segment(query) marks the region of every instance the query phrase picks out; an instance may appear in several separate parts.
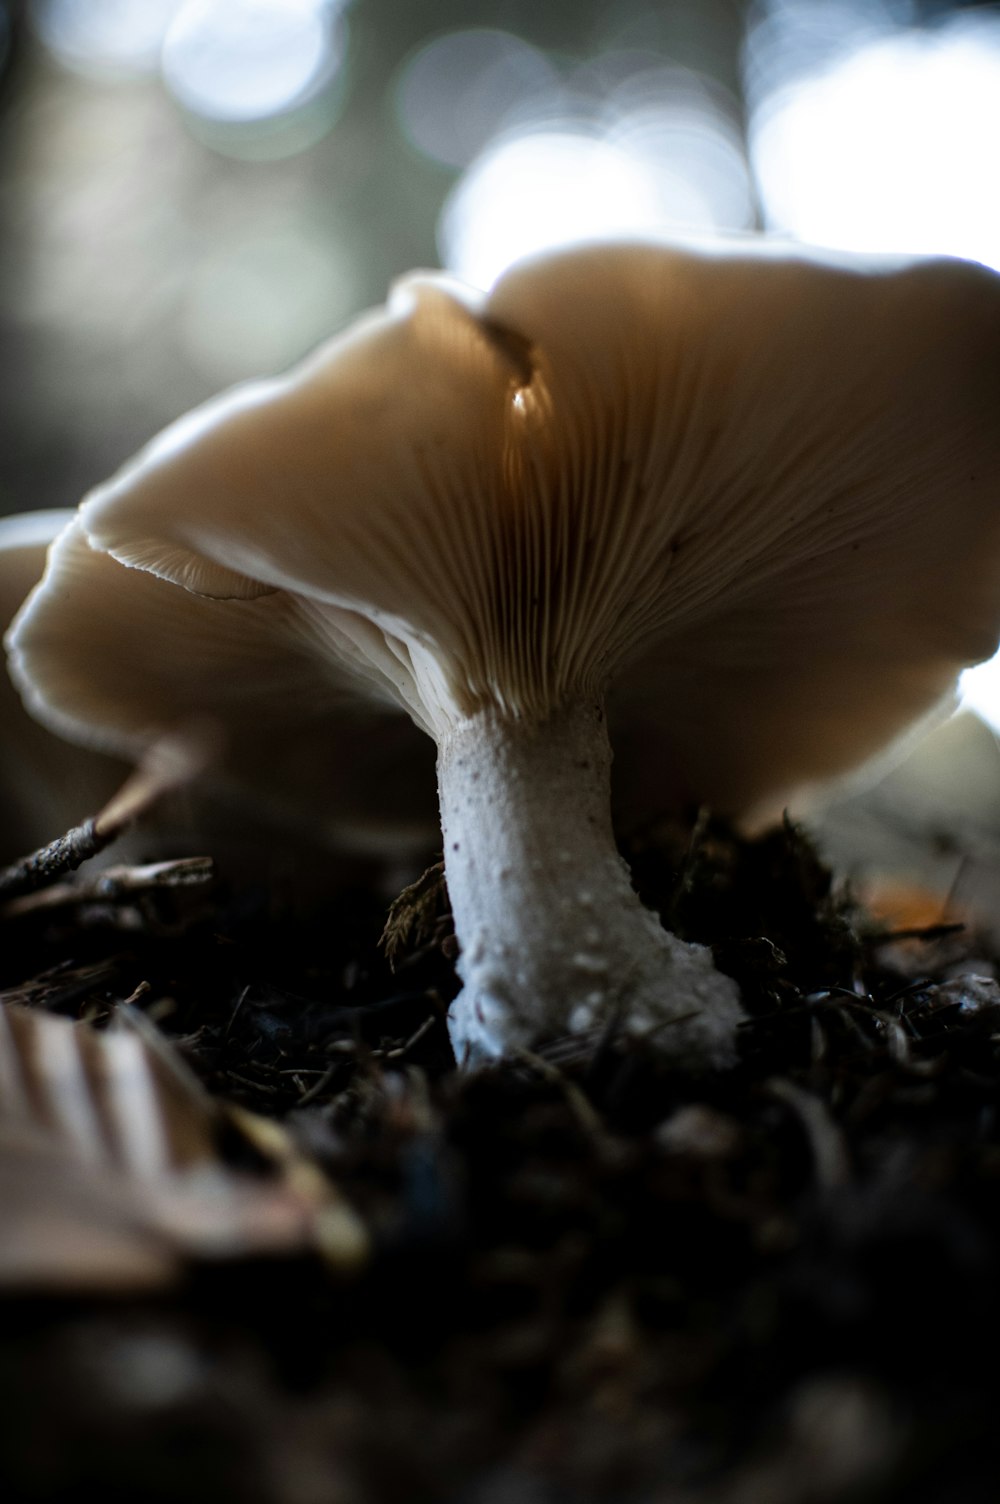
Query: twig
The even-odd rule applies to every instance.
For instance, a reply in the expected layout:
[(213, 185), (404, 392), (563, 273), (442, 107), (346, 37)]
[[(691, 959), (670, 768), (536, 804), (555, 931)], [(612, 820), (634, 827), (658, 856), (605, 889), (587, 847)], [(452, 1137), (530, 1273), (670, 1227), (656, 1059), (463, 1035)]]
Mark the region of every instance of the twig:
[(774, 1077), (765, 1082), (766, 1092), (793, 1112), (803, 1128), (811, 1149), (818, 1183), (824, 1190), (832, 1190), (848, 1185), (851, 1180), (851, 1163), (846, 1141), (822, 1099), (785, 1078)]
[(559, 1088), (584, 1131), (591, 1137), (600, 1138), (604, 1137), (604, 1126), (597, 1111), (577, 1085), (567, 1078), (557, 1066), (535, 1053), (519, 1046), (515, 1051), (517, 1058), (541, 1075), (543, 1079)]
[(270, 1095), (277, 1095), (278, 1088), (260, 1081), (253, 1080), (233, 1071), (226, 1071), (225, 1075), (227, 1080), (254, 1091), (261, 1091)]
[[(396, 1060), (404, 1057), (414, 1045), (422, 1039), (433, 1026), (436, 1020), (433, 1014), (427, 1017), (410, 1037), (402, 1044), (386, 1052), (384, 1058), (388, 1060)], [(381, 1052), (375, 1050), (374, 1054), (378, 1056)]]
[(318, 1080), (307, 1090), (301, 1094), (296, 1104), (297, 1109), (307, 1105), (316, 1099), (330, 1084), (342, 1061), (334, 1061), (322, 1072)]
[(110, 838), (103, 838), (98, 835), (96, 819), (90, 819), (82, 825), (73, 828), (57, 839), (0, 871), (0, 897), (11, 897), (32, 892), (47, 885), (52, 879), (76, 868), (105, 848)]
[(144, 814), (163, 796), (190, 782), (206, 765), (214, 748), (210, 738), (199, 731), (165, 737), (151, 747), (136, 769), (99, 813), (55, 840), (0, 871), (0, 897), (12, 898), (42, 889), (63, 874), (77, 869), (82, 863), (99, 854), (139, 817)]
[(215, 874), (214, 861), (208, 856), (199, 856), (137, 866), (113, 866), (79, 880), (56, 883), (15, 897), (0, 907), (0, 917), (7, 919), (19, 917), (43, 910), (71, 906), (81, 907), (93, 903), (110, 904), (119, 900), (167, 889), (200, 885), (211, 881)]
[(233, 1025), (250, 991), (250, 984), (246, 984), (241, 991), (234, 1007), (231, 1012), (222, 1037), (224, 1042), (229, 1039)]

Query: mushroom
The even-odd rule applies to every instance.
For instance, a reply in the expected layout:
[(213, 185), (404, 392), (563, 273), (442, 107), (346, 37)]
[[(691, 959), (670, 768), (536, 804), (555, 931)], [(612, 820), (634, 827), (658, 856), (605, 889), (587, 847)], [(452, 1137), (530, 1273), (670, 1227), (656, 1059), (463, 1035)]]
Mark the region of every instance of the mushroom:
[[(354, 860), (379, 865), (391, 857), (406, 873), (432, 846), (436, 829), (432, 750), (411, 722), (357, 694), (349, 676), (318, 678), (314, 652), (299, 642), (294, 602), (277, 593), (237, 605), (190, 594), (143, 570), (126, 570), (111, 557), (90, 548), (78, 513), (69, 512), (50, 550), (43, 594), (63, 601), (62, 614), (39, 613), (31, 642), (48, 669), (44, 693), (19, 671), (16, 652), (9, 661), (29, 709), (63, 738), (139, 760), (169, 730), (193, 724), (216, 730), (218, 769), (209, 770), (213, 801), (200, 796), (183, 816), (201, 842), (208, 836), (244, 868), (243, 825), (260, 839), (263, 827), (301, 857), (308, 847), (326, 876), (358, 873)], [(317, 737), (316, 729), (333, 723), (337, 734)], [(30, 527), (30, 515), (10, 523)]]
[[(432, 273), (404, 278), (383, 311), (367, 316), (283, 379), (241, 388), (181, 420), (82, 506), (80, 520), (11, 635), (14, 670), (37, 712), (78, 736), (141, 737), (189, 692), (250, 733), (264, 714), (291, 718), (297, 736), (322, 727), (333, 749), (358, 699), (400, 707), (435, 740), (445, 859), (464, 986), (451, 1011), (456, 1053), (474, 1059), (605, 1024), (657, 1035), (679, 1061), (730, 1062), (740, 1013), (735, 984), (715, 968), (709, 952), (666, 933), (638, 901), (612, 839), (606, 707), (621, 751), (618, 788), (624, 806), (692, 795), (731, 812), (757, 809), (866, 760), (950, 693), (959, 669), (992, 653), (1000, 624), (997, 389), (1000, 384), (1000, 281), (983, 268), (953, 261), (855, 266), (753, 248), (704, 253), (631, 243), (590, 245), (522, 262), (483, 296)], [(114, 576), (108, 558), (166, 580), (154, 637), (129, 623), (127, 569)], [(183, 656), (169, 708), (142, 691), (142, 676), (168, 652)], [(97, 615), (117, 624), (91, 654)]]
[(929, 924), (951, 917), (968, 917), (976, 933), (997, 932), (1000, 888), (1000, 752), (995, 731), (973, 711), (962, 709), (923, 738), (882, 777), (860, 789), (843, 791), (824, 808), (808, 811), (811, 830), (827, 860), (849, 876), (855, 891), (884, 911), (896, 904), (901, 913), (893, 928), (920, 923), (922, 910)]
[[(127, 769), (119, 760), (71, 746), (45, 729), (27, 714), (5, 671), (0, 673), (0, 865), (53, 839), (102, 807), (124, 779)], [(0, 630), (5, 630), (43, 574), (48, 546), (73, 517), (72, 511), (45, 511), (0, 518)]]
[[(224, 648), (217, 646), (202, 693), (193, 681), (191, 641), (212, 640), (218, 606), (193, 598), (186, 631), (174, 634), (174, 652), (136, 659), (119, 653), (124, 615), (130, 629), (154, 641), (162, 627), (162, 602), (175, 588), (142, 571), (124, 572), (114, 560), (91, 551), (71, 509), (14, 515), (0, 519), (0, 628), (6, 628), (42, 576), (52, 547), (51, 579), (75, 579), (74, 558), (86, 558), (88, 600), (78, 608), (88, 630), (61, 660), (60, 671), (90, 684), (93, 661), (110, 654), (120, 674), (113, 696), (126, 699), (136, 722), (118, 718), (115, 734), (103, 735), (99, 677), (93, 678), (92, 726), (65, 725), (58, 714), (28, 715), (6, 672), (0, 670), (0, 864), (42, 846), (103, 809), (130, 773), (122, 755), (147, 762), (152, 747), (160, 765), (169, 754), (161, 737), (192, 722), (217, 720), (226, 687), (236, 691), (224, 718), (221, 776), (215, 777), (197, 735), (188, 761), (207, 761), (204, 797), (184, 790), (157, 800), (154, 818), (145, 812), (139, 830), (114, 842), (113, 858), (157, 859), (209, 845), (232, 884), (279, 882), (283, 901), (297, 903), (360, 881), (393, 892), (414, 874), (433, 844), (436, 826), (432, 750), (410, 721), (374, 714), (362, 704), (319, 760), (302, 719), (304, 701), (298, 697), (299, 715), (277, 716), (273, 693), (263, 720), (240, 678), (226, 673)], [(268, 653), (271, 629), (257, 642), (249, 621), (236, 666), (244, 667), (247, 650)], [(294, 681), (294, 658), (285, 657), (283, 670)], [(310, 786), (313, 792), (311, 820), (303, 813)], [(322, 792), (326, 803), (317, 819), (314, 798)]]

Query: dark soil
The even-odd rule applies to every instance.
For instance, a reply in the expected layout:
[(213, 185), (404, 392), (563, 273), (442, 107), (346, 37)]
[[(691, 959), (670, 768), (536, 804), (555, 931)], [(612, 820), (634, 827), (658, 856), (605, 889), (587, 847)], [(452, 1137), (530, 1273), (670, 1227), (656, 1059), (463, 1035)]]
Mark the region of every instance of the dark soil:
[(945, 929), (894, 941), (877, 934), (792, 827), (750, 843), (707, 824), (650, 829), (628, 852), (642, 893), (681, 934), (714, 945), (719, 964), (741, 981), (748, 1015), (737, 1070), (701, 1078), (673, 1073), (654, 1049), (610, 1037), (562, 1044), (476, 1074), (455, 1073), (443, 1020), (455, 984), (448, 912), (433, 882), (411, 927), (398, 915), (396, 972), (377, 949), (383, 906), (362, 892), (310, 917), (276, 919), (265, 894), (210, 894), (190, 913), (148, 904), (124, 927), (112, 904), (7, 922), (0, 985), (30, 1005), (101, 1023), (134, 992), (213, 1093), (283, 1120), (364, 1217), (375, 1251), (361, 1274), (333, 1276), (317, 1256), (193, 1264), (181, 1285), (158, 1296), (0, 1295), (0, 1496), (7, 1500), (220, 1501), (248, 1504), (683, 1504), (823, 1504), (827, 1501), (990, 1504), (999, 1497), (1000, 1146), (997, 988), (956, 979), (991, 966), (974, 937)]

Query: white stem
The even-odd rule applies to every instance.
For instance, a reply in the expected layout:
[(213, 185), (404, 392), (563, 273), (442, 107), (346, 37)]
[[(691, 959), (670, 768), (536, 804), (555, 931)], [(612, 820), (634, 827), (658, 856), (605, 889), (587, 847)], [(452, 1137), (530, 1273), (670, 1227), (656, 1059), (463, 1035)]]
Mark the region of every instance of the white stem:
[(440, 744), (438, 769), (447, 881), (461, 953), (458, 970), (465, 985), (451, 1011), (452, 1038), (458, 1060), (473, 1061), (605, 1024), (620, 1011), (622, 1029), (634, 1034), (655, 1030), (661, 1046), (682, 1062), (722, 1065), (733, 1061), (735, 1029), (742, 1016), (735, 983), (715, 969), (710, 952), (668, 934), (638, 900), (614, 843), (610, 815), (610, 752), (602, 710), (594, 705), (567, 706), (539, 725), (484, 712), (457, 725)]

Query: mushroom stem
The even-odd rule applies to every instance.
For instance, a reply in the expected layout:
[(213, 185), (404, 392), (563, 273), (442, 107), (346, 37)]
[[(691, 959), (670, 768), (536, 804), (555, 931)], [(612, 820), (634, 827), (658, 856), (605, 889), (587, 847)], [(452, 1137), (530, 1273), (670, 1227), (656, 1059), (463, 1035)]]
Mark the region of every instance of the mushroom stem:
[(541, 723), (504, 717), (491, 709), (459, 723), (440, 743), (438, 769), (447, 881), (461, 953), (458, 969), (465, 986), (452, 1007), (450, 1027), (458, 1060), (474, 1062), (562, 1035), (601, 1027), (620, 1014), (620, 1026), (631, 1035), (663, 1030), (661, 1043), (686, 1063), (726, 1065), (734, 1058), (735, 1029), (741, 1017), (735, 982), (716, 970), (709, 950), (669, 935), (638, 899), (614, 842), (610, 814), (610, 750), (602, 707), (589, 702), (566, 705)]

